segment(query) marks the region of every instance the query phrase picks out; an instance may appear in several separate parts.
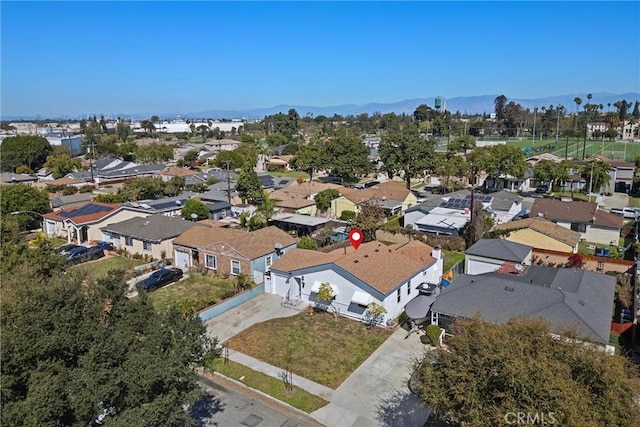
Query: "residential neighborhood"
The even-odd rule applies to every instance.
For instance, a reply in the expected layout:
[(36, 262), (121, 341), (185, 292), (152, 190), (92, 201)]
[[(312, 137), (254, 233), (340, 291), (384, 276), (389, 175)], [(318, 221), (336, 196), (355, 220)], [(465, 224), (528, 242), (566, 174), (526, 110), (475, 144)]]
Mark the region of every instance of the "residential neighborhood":
[[(0, 116), (0, 284), (2, 408), (0, 426), (96, 426), (399, 427), (548, 425), (637, 427), (640, 415), (640, 91), (636, 3), (568, 5), (561, 3), (450, 4), (430, 3), (246, 3), (241, 10), (226, 2), (42, 4), (8, 2), (2, 6), (3, 48), (2, 112)], [(619, 32), (575, 30), (582, 36), (530, 37), (509, 28), (516, 15), (556, 28), (574, 22), (616, 22)], [(143, 17), (130, 25), (114, 25), (129, 16)], [(586, 64), (586, 51), (598, 53), (597, 62)], [(614, 75), (603, 65), (616, 64)]]

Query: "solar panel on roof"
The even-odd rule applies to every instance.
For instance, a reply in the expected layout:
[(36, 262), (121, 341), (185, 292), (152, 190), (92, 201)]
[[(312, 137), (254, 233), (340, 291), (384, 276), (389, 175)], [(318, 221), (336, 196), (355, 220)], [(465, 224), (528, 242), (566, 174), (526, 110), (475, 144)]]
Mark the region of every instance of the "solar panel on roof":
[(280, 180), (278, 184), (279, 185), (284, 185), (288, 183), (288, 180)]
[(93, 204), (89, 204), (74, 210), (70, 211), (62, 211), (58, 214), (63, 217), (70, 218), (76, 217), (93, 214), (101, 212), (107, 212), (113, 209), (107, 206), (97, 205)]

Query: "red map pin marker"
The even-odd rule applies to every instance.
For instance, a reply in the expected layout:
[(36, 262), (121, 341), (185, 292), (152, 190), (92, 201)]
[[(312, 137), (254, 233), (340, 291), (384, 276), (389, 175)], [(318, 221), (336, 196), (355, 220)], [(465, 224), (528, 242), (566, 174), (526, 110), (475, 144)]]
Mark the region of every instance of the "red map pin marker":
[(355, 228), (350, 231), (349, 235), (349, 239), (352, 245), (356, 251), (362, 242), (364, 237), (363, 232), (359, 229)]

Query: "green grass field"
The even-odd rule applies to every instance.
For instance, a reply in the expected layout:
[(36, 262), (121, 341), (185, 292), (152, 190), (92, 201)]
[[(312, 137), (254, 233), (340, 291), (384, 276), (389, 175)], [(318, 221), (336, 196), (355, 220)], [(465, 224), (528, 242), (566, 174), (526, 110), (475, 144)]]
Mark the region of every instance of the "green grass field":
[(568, 159), (582, 159), (584, 149), (585, 157), (591, 157), (595, 155), (601, 155), (611, 159), (633, 161), (636, 157), (640, 155), (640, 144), (629, 142), (619, 142), (587, 140), (585, 145), (584, 140), (560, 138), (557, 144), (555, 139), (536, 140), (534, 145), (531, 139), (519, 141), (510, 141), (506, 144), (524, 149), (533, 147), (542, 148), (541, 151), (533, 150), (531, 154), (537, 154), (547, 152), (563, 158), (566, 152)]

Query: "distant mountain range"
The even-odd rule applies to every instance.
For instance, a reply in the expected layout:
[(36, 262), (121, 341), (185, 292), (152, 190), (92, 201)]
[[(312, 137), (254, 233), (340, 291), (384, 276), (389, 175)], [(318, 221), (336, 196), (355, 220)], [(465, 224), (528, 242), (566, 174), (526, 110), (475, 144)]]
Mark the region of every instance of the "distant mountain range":
[[(331, 118), (334, 114), (351, 115), (379, 112), (383, 114), (393, 112), (397, 114), (412, 114), (418, 105), (425, 104), (433, 108), (435, 104), (435, 97), (410, 99), (392, 103), (349, 104), (325, 107), (294, 105), (280, 105), (264, 108), (237, 110), (211, 110), (195, 112), (157, 112), (126, 114), (108, 114), (112, 117), (125, 117), (133, 119), (142, 119), (157, 115), (162, 118), (172, 119), (179, 115), (185, 119), (189, 118), (232, 119), (236, 118), (255, 119), (260, 119), (267, 115), (275, 114), (279, 112), (285, 113), (292, 108), (296, 110), (301, 117), (310, 114), (314, 116), (323, 115)], [(498, 95), (484, 95), (480, 96), (445, 98), (447, 111), (473, 114), (494, 112), (494, 100)], [(525, 108), (531, 109), (535, 107), (563, 105), (570, 113), (575, 110), (574, 98), (580, 97), (584, 106), (588, 101), (586, 93), (579, 93), (531, 99), (508, 99), (520, 104)], [(605, 93), (593, 93), (592, 103), (604, 105), (604, 111), (608, 111), (609, 102), (613, 112), (615, 102), (623, 99), (630, 103), (640, 99), (640, 93), (629, 92), (621, 94)], [(2, 120), (36, 119), (33, 117), (2, 116)], [(82, 115), (74, 118), (82, 118), (87, 116)]]

